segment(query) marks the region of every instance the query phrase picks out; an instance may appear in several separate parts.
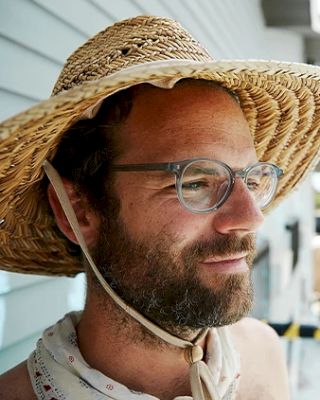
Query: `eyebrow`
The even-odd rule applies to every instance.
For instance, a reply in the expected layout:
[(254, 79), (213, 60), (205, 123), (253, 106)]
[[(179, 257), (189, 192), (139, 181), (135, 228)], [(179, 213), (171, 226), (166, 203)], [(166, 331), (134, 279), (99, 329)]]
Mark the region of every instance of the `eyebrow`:
[[(125, 171), (137, 172), (140, 171), (160, 171), (177, 172), (186, 164), (192, 161), (198, 159), (186, 159), (188, 160), (173, 161), (169, 162), (157, 163), (150, 163), (128, 164), (121, 164), (111, 165), (111, 170), (118, 171), (118, 172)], [(251, 163), (249, 163), (243, 167), (231, 168), (234, 172), (239, 171), (245, 169), (260, 161), (257, 160)], [(221, 160), (203, 158), (203, 160), (211, 161), (219, 161)], [(199, 160), (202, 160), (200, 157)]]

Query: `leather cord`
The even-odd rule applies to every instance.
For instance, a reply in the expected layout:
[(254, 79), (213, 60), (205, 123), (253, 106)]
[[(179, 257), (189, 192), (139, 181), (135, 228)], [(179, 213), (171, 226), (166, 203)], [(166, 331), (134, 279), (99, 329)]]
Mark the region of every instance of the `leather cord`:
[(204, 329), (193, 342), (182, 339), (169, 333), (150, 321), (121, 299), (111, 287), (107, 283), (96, 266), (89, 252), (74, 211), (61, 179), (58, 173), (48, 160), (44, 160), (43, 167), (45, 172), (55, 191), (62, 208), (68, 221), (89, 264), (103, 288), (113, 300), (120, 307), (133, 318), (155, 335), (167, 343), (178, 347), (184, 350), (184, 355), (186, 360), (190, 366), (189, 372), (192, 395), (194, 400), (221, 400), (218, 391), (213, 382), (213, 377), (206, 363), (202, 361), (203, 357), (203, 349), (197, 344), (207, 333), (209, 329)]

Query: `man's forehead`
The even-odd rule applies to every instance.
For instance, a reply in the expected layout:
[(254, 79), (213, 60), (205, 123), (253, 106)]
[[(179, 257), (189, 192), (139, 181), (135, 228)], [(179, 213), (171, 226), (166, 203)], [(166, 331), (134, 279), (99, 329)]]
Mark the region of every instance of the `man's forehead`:
[(232, 96), (219, 88), (198, 84), (184, 84), (169, 90), (159, 89), (143, 91), (135, 98), (132, 110), (121, 132), (124, 153), (132, 152), (137, 154), (145, 152), (149, 154), (157, 154), (161, 152), (171, 153), (197, 151), (210, 153), (212, 147), (215, 146), (221, 149), (227, 147), (244, 150), (254, 147), (250, 130), (240, 107)]
[(231, 135), (217, 138), (214, 132), (202, 138), (202, 134), (197, 137), (190, 140), (186, 138), (185, 142), (174, 140), (164, 140), (159, 147), (155, 149), (145, 148), (145, 152), (139, 156), (143, 162), (160, 162), (179, 161), (196, 158), (209, 158), (219, 160), (228, 163), (235, 169), (240, 169), (246, 166), (254, 163), (258, 161), (254, 145), (251, 140), (247, 140), (247, 136), (243, 136), (245, 140), (240, 140), (233, 137)]

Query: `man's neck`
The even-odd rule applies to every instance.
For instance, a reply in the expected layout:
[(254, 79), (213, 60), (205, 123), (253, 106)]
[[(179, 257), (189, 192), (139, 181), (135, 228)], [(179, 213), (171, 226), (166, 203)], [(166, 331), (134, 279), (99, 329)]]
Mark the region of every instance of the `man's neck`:
[[(76, 329), (80, 350), (84, 358), (91, 367), (98, 370), (107, 376), (135, 391), (151, 394), (161, 399), (171, 399), (179, 395), (190, 395), (189, 372), (189, 367), (185, 359), (183, 350), (165, 343), (148, 332), (137, 322), (121, 310), (109, 299), (101, 299), (96, 296), (90, 296), (87, 301), (82, 317)], [(204, 345), (204, 340), (199, 344)]]

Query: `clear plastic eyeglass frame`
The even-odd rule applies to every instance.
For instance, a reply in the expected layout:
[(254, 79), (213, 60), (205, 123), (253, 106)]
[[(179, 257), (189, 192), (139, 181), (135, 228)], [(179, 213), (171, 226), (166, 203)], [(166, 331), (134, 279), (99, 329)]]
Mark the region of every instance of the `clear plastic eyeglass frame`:
[[(175, 185), (178, 198), (181, 204), (192, 213), (205, 214), (216, 210), (222, 206), (231, 194), (237, 177), (241, 178), (250, 191), (248, 184), (248, 177), (255, 171), (264, 167), (269, 168), (272, 173), (272, 185), (265, 203), (258, 206), (262, 209), (266, 208), (272, 201), (276, 193), (279, 179), (283, 174), (283, 170), (274, 164), (266, 162), (259, 162), (240, 170), (233, 171), (230, 166), (218, 160), (206, 158), (195, 158), (187, 160), (173, 162), (163, 163), (133, 164), (128, 164), (112, 165), (111, 168), (113, 171), (122, 172), (156, 171), (167, 171), (175, 174)], [(192, 164), (195, 164), (199, 162), (208, 162), (217, 165), (225, 171), (228, 178), (228, 184), (224, 186), (224, 193), (215, 204), (209, 207), (201, 209), (191, 206), (185, 201), (183, 193), (183, 184), (182, 180), (185, 172)]]

